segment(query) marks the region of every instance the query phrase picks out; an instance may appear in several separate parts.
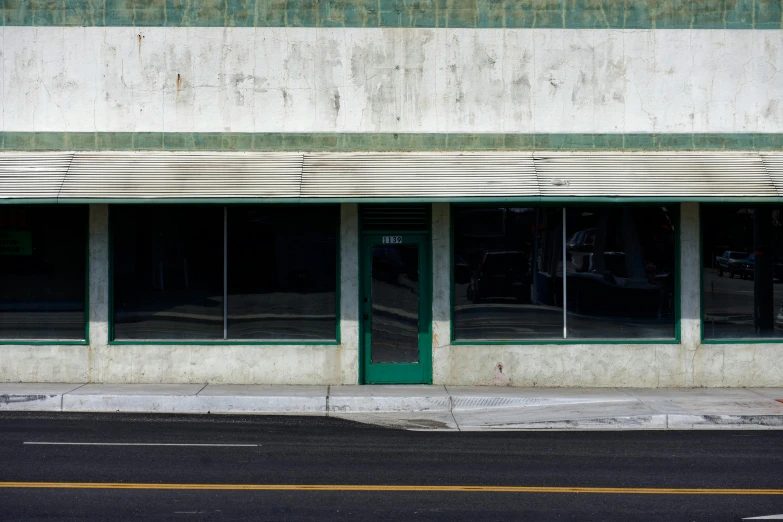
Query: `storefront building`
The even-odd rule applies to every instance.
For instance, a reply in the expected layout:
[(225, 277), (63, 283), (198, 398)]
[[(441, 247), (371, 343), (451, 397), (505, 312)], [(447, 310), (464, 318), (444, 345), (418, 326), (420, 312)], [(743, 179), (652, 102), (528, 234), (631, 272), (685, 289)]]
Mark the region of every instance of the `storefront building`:
[(553, 0), (530, 5), (519, 2), (222, 2), (199, 9), (175, 2), (107, 2), (28, 3), (3, 10), (0, 175), (0, 381), (147, 383), (361, 384), (365, 383), (600, 387), (783, 386), (783, 3), (716, 5), (694, 2), (674, 9), (649, 1), (585, 8)]

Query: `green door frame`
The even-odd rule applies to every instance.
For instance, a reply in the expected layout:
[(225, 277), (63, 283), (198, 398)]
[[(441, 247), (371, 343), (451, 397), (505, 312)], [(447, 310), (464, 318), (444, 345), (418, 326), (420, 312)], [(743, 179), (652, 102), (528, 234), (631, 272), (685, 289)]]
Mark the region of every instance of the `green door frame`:
[[(360, 366), (359, 377), (360, 384), (432, 384), (432, 278), (431, 242), (429, 233), (416, 233), (396, 231), (382, 233), (362, 234), (360, 245), (360, 288), (359, 311)], [(418, 363), (372, 363), (372, 337), (371, 333), (372, 311), (372, 246), (383, 245), (383, 236), (402, 236), (402, 244), (418, 244), (419, 294), (419, 328), (418, 339), (419, 359)]]

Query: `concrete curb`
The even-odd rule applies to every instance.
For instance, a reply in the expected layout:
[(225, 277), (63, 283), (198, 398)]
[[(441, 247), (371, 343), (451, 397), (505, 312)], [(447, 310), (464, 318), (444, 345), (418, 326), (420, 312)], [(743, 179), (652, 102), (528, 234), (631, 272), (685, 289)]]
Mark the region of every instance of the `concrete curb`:
[(758, 430), (783, 429), (783, 404), (773, 399), (782, 393), (777, 390), (673, 390), (529, 389), (495, 388), (466, 389), (438, 386), (302, 386), (136, 385), (0, 383), (0, 412), (135, 413), (280, 415), (305, 415), (328, 416), (382, 426), (414, 430), (489, 431), (527, 430), (532, 431), (561, 430)]

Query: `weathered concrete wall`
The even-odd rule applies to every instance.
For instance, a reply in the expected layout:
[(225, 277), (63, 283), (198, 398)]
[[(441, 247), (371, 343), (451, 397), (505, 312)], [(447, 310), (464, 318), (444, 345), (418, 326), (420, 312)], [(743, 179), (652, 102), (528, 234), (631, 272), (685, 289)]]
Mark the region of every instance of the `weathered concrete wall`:
[(171, 132), (307, 132), (570, 133), (781, 132), (783, 128), (783, 35), (782, 31), (566, 29), (451, 29), (92, 27), (0, 27), (2, 66), (0, 128), (5, 131)]
[(341, 343), (337, 345), (168, 345), (160, 344), (108, 345), (108, 300), (109, 278), (108, 221), (109, 207), (105, 205), (91, 205), (89, 235), (90, 281), (89, 302), (90, 345), (5, 345), (0, 348), (0, 382), (95, 382), (118, 383), (181, 383), (356, 384), (358, 379), (358, 222), (356, 205), (343, 205), (341, 213)]
[[(681, 344), (552, 344), (530, 345), (452, 345), (450, 309), (450, 205), (437, 203), (432, 210), (433, 280), (433, 380), (435, 384), (537, 386), (658, 387), (706, 386), (710, 387), (783, 386), (783, 351), (778, 344), (701, 344), (699, 301), (699, 204), (689, 203), (681, 205)], [(90, 345), (3, 345), (0, 351), (0, 381), (57, 382), (185, 383), (355, 384), (358, 380), (359, 350), (358, 325), (358, 212), (355, 204), (344, 204), (341, 209), (341, 343), (337, 345), (108, 345), (108, 206), (92, 205), (90, 209)]]
[(359, 372), (359, 254), (359, 233), (358, 206), (354, 204), (342, 204), (341, 209), (341, 217), (340, 248), (341, 255), (340, 276), (340, 319), (341, 341), (339, 347), (339, 383), (346, 384), (358, 384)]
[(437, 203), (432, 206), (432, 244), (433, 296), (432, 310), (433, 326), (433, 343), (432, 347), (433, 367), (433, 384), (441, 384), (448, 382), (450, 377), (448, 367), (451, 332), (451, 259), (450, 204), (444, 203)]
[[(467, 385), (552, 386), (621, 387), (682, 387), (697, 386), (714, 387), (783, 386), (783, 351), (780, 344), (729, 344), (723, 345), (701, 344), (699, 242), (699, 205), (695, 203), (681, 204), (681, 344), (577, 344), (503, 345), (445, 345), (442, 334), (433, 348), (434, 382), (440, 384)], [(435, 259), (434, 294), (449, 302), (450, 278), (441, 276), (437, 271), (447, 269), (442, 260)], [(433, 211), (433, 244), (448, 242), (449, 219), (443, 219), (443, 212)], [(450, 333), (451, 327), (440, 320), (435, 331)], [(432, 306), (443, 317), (443, 302)]]

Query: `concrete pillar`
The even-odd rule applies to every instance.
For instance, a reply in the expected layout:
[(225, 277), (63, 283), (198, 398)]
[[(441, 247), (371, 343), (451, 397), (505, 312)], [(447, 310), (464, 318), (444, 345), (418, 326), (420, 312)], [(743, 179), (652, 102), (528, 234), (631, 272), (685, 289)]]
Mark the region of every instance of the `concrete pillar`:
[(450, 205), (446, 203), (437, 203), (432, 205), (432, 240), (433, 298), (432, 307), (433, 329), (433, 384), (444, 384), (449, 374), (448, 370), (450, 355), (451, 323), (451, 240)]
[(700, 243), (700, 216), (698, 203), (682, 203), (680, 221), (680, 287), (681, 343), (687, 353), (686, 358), (686, 365), (685, 386), (693, 385), (694, 379), (694, 370), (693, 363), (695, 352), (699, 347), (701, 342), (701, 323), (700, 296), (701, 292)]
[(89, 206), (89, 311), (89, 382), (102, 381), (102, 363), (108, 358), (109, 320), (109, 206), (104, 204), (94, 204)]
[(359, 238), (358, 204), (341, 204), (340, 237), (340, 324), (341, 338), (339, 364), (341, 365), (339, 374), (343, 384), (358, 384), (359, 374)]

